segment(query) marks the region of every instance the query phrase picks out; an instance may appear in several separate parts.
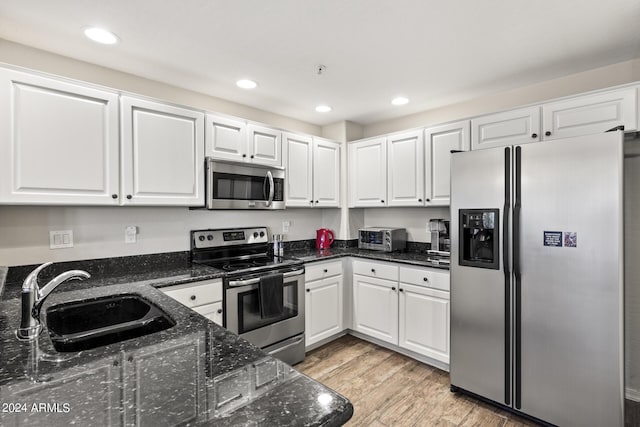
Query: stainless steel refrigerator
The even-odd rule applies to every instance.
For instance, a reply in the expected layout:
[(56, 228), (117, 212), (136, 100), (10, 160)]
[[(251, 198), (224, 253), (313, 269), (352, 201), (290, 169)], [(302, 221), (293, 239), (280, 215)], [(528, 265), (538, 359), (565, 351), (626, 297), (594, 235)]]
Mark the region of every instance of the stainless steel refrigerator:
[(450, 375), (452, 389), (469, 392), (552, 424), (563, 426), (620, 426), (624, 425), (623, 276), (623, 133), (618, 131), (594, 135), (453, 154), (451, 162), (451, 342)]

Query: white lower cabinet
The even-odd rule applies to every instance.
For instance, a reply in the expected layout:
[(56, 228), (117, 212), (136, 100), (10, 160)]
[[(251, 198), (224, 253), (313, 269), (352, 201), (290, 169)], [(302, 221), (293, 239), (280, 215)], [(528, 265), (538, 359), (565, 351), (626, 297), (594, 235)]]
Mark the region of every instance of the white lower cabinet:
[(392, 344), (398, 345), (398, 306), (397, 283), (393, 281), (358, 275), (353, 275), (354, 304), (354, 330)]
[(353, 329), (358, 332), (446, 364), (449, 363), (450, 332), (449, 315), (450, 310), (449, 283), (449, 271), (429, 268), (403, 266), (393, 263), (353, 260)]
[(219, 325), (223, 327), (222, 282), (221, 278), (220, 279), (208, 280), (160, 288), (165, 294), (182, 304), (190, 308)]
[(315, 264), (306, 267), (305, 321), (305, 346), (310, 346), (343, 331), (343, 281), (341, 260), (327, 263)]
[(450, 308), (449, 293), (424, 287), (400, 283), (399, 314), (399, 346), (446, 363), (449, 363), (449, 316)]

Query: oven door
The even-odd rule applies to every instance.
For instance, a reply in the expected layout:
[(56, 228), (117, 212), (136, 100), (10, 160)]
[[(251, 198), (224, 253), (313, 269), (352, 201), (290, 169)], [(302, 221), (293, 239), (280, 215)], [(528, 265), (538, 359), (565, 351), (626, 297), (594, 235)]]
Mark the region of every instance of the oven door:
[(256, 345), (263, 348), (300, 334), (304, 332), (305, 322), (304, 281), (304, 269), (283, 273), (283, 296), (284, 308), (282, 316), (262, 318), (260, 314), (259, 277), (242, 280), (231, 280), (227, 283), (226, 292), (225, 312), (227, 329)]
[(206, 183), (207, 191), (207, 209), (284, 209), (284, 170), (279, 168), (221, 162), (207, 158), (207, 178)]

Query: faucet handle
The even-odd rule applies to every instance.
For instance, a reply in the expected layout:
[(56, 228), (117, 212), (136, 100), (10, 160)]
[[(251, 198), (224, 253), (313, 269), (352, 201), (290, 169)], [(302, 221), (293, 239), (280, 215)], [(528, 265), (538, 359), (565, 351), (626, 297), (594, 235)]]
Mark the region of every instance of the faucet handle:
[(40, 272), (47, 267), (53, 264), (52, 262), (47, 262), (42, 264), (31, 272), (25, 279), (22, 287), (22, 291), (26, 291), (35, 290), (39, 289), (37, 278)]

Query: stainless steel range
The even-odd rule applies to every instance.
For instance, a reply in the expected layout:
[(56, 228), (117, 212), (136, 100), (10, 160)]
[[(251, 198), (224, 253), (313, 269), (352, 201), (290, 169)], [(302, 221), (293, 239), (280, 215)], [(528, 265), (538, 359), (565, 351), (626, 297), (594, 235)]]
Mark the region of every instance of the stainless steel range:
[(294, 364), (304, 360), (304, 339), (305, 317), (304, 264), (298, 260), (275, 257), (269, 254), (269, 235), (266, 227), (205, 230), (191, 231), (191, 261), (226, 270), (227, 274), (223, 281), (224, 285), (224, 326), (241, 337), (262, 348), (265, 352), (290, 364)]

